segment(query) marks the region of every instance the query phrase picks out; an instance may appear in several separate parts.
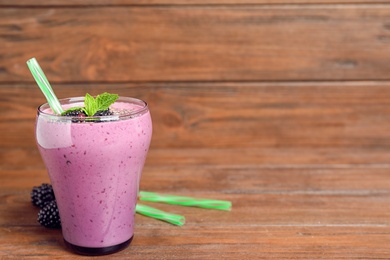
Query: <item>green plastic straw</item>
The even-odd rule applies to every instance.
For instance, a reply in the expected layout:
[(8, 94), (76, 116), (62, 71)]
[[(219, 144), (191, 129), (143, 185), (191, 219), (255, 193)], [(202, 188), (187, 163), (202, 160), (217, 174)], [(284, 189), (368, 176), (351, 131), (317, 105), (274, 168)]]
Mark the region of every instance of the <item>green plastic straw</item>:
[(180, 215), (170, 213), (162, 211), (158, 209), (141, 204), (137, 203), (136, 208), (136, 212), (143, 215), (157, 219), (176, 225), (180, 226), (184, 225), (185, 221), (185, 217)]
[(158, 202), (170, 204), (185, 206), (197, 207), (210, 209), (223, 210), (231, 210), (232, 204), (230, 201), (215, 200), (207, 199), (200, 199), (189, 197), (178, 196), (170, 195), (165, 195), (151, 192), (139, 191), (139, 199), (143, 201)]
[(50, 85), (50, 84), (41, 68), (35, 58), (32, 58), (27, 61), (27, 65), (31, 72), (36, 82), (45, 96), (51, 108), (55, 114), (60, 114), (64, 111), (61, 106), (53, 90)]

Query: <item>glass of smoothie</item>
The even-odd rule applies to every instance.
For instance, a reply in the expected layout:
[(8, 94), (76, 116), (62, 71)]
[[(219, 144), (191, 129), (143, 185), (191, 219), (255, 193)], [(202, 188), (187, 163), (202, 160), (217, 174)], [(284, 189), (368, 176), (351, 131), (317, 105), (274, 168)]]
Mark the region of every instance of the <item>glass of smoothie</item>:
[[(55, 115), (47, 103), (38, 107), (36, 122), (36, 139), (39, 151), (46, 167), (52, 184), (60, 215), (63, 236), (66, 246), (76, 253), (87, 255), (101, 255), (113, 253), (126, 248), (133, 239), (134, 229), (134, 219), (140, 178), (151, 140), (152, 130), (152, 121), (147, 103), (138, 99), (126, 97), (119, 97), (110, 107), (111, 114), (87, 117)], [(65, 109), (73, 107), (82, 107), (84, 103), (84, 97), (60, 99), (61, 106)]]

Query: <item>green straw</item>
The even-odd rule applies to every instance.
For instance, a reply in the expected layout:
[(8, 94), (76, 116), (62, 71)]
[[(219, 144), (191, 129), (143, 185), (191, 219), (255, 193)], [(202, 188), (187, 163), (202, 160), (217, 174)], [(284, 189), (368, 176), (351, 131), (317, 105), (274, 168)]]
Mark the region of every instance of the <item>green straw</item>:
[(231, 210), (232, 203), (229, 201), (216, 200), (206, 199), (200, 199), (189, 197), (178, 196), (170, 195), (165, 195), (151, 192), (139, 191), (139, 199), (143, 201), (158, 202), (177, 205), (186, 206), (205, 208), (209, 209), (224, 210)]
[(141, 204), (137, 203), (136, 208), (136, 212), (143, 215), (157, 219), (176, 225), (180, 226), (184, 225), (185, 221), (185, 217), (183, 216), (170, 213), (162, 211), (158, 209)]
[(64, 111), (61, 106), (59, 101), (58, 100), (45, 75), (35, 58), (32, 58), (27, 61), (27, 65), (31, 72), (36, 82), (45, 96), (51, 108), (55, 114), (60, 114)]

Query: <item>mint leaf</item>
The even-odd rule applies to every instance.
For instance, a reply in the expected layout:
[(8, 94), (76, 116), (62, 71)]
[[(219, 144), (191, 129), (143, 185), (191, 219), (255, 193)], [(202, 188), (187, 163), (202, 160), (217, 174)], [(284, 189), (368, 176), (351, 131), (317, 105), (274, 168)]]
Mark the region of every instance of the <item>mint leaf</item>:
[(87, 115), (85, 116), (91, 117), (95, 115), (98, 111), (103, 111), (109, 109), (109, 106), (115, 102), (119, 97), (117, 94), (111, 94), (106, 92), (104, 93), (99, 95), (95, 98), (88, 93), (85, 95), (84, 102), (84, 107), (76, 107), (70, 108), (60, 114), (63, 116), (67, 114), (74, 111), (81, 110)]
[(93, 116), (98, 110), (98, 106), (96, 100), (91, 95), (87, 93), (84, 100), (85, 109), (84, 109), (87, 116)]
[(97, 106), (98, 111), (105, 110), (107, 110), (111, 104), (112, 104), (117, 100), (119, 96), (116, 94), (112, 94), (105, 92), (105, 93), (98, 95), (95, 100), (96, 100)]

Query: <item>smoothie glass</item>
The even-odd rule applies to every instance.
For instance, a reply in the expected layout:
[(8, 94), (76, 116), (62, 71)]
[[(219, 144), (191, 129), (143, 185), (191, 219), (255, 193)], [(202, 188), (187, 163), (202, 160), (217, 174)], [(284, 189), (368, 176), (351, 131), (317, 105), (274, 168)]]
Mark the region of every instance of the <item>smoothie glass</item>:
[[(100, 255), (114, 253), (127, 247), (133, 238), (134, 230), (134, 219), (140, 178), (151, 140), (152, 130), (152, 124), (149, 110), (147, 104), (142, 100), (125, 97), (120, 97), (110, 108), (115, 115), (82, 118), (54, 115), (48, 104), (43, 104), (38, 108), (36, 122), (36, 139), (39, 151), (46, 167), (52, 184), (59, 210), (64, 240), (68, 248), (77, 253), (88, 255)], [(73, 107), (83, 107), (84, 97), (77, 97), (59, 100), (64, 110)]]

